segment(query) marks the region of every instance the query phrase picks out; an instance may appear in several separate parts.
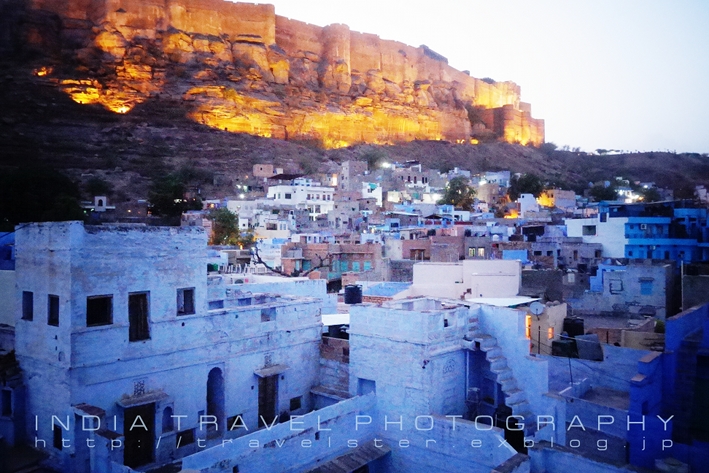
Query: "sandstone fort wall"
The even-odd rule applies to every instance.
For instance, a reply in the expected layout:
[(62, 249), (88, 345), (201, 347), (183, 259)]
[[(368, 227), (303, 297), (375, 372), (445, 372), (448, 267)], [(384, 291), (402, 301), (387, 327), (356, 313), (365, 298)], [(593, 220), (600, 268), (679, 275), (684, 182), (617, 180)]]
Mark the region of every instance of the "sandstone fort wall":
[[(404, 104), (457, 112), (440, 114), (442, 121), (433, 133), (438, 139), (442, 130), (455, 129), (455, 136), (464, 135), (470, 124), (452, 124), (466, 115), (460, 112), (465, 104), (491, 110), (482, 115), (482, 121), (500, 137), (508, 141), (542, 143), (544, 138), (544, 122), (531, 117), (531, 106), (520, 103), (520, 87), (512, 82), (490, 82), (478, 79), (449, 65), (446, 58), (424, 46), (414, 47), (395, 41), (382, 39), (374, 34), (351, 31), (346, 24), (334, 24), (322, 27), (276, 15), (274, 6), (267, 4), (235, 3), (222, 0), (27, 0), (30, 8), (56, 14), (62, 20), (65, 29), (78, 37), (77, 31), (90, 31), (95, 26), (111, 34), (118, 33), (123, 37), (109, 36), (112, 45), (141, 38), (154, 39), (162, 36), (165, 50), (173, 60), (184, 63), (192, 60), (191, 51), (172, 55), (176, 42), (190, 42), (190, 37), (175, 37), (165, 42), (165, 33), (176, 30), (193, 38), (206, 37), (211, 41), (202, 48), (206, 52), (218, 50), (220, 61), (232, 59), (256, 65), (267, 82), (322, 89), (344, 95), (359, 87), (359, 95), (367, 88), (379, 96), (400, 101)], [(410, 131), (413, 125), (408, 123), (396, 126)], [(199, 49), (195, 39), (194, 52)], [(443, 133), (444, 137), (450, 139), (449, 133)], [(431, 124), (421, 125), (430, 129)]]

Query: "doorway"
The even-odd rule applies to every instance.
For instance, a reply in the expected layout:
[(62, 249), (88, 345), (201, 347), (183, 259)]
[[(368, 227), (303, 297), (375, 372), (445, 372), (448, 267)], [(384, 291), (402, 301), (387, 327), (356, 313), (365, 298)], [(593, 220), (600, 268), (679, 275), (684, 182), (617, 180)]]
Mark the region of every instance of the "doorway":
[(271, 425), (276, 417), (278, 382), (278, 374), (270, 376), (259, 378), (258, 395), (259, 427), (262, 427), (266, 425)]
[(216, 417), (217, 421), (216, 429), (213, 423), (208, 424), (208, 436), (211, 438), (219, 435), (224, 428), (223, 419), (224, 421), (224, 382), (221, 368), (214, 368), (209, 372), (207, 384), (207, 415)]
[(142, 405), (126, 408), (124, 412), (124, 436), (125, 440), (124, 455), (124, 465), (129, 467), (134, 468), (154, 462), (154, 447), (155, 403), (150, 403)]

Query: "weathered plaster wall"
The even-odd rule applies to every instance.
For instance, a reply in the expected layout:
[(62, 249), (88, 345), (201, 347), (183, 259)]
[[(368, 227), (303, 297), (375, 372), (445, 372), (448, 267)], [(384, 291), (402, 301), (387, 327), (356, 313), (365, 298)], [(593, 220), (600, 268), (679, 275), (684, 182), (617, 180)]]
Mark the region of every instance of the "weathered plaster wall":
[[(164, 462), (171, 455), (180, 457), (195, 452), (196, 444), (173, 451), (176, 430), (162, 433), (162, 409), (171, 407), (175, 415), (183, 415), (181, 429), (197, 428), (200, 412), (205, 413), (208, 373), (218, 367), (224, 380), (224, 418), (239, 415), (250, 430), (257, 428), (258, 404), (258, 378), (254, 371), (273, 365), (283, 365), (278, 380), (277, 413), (297, 414), (311, 409), (309, 390), (317, 383), (322, 301), (316, 298), (242, 293), (243, 284), (218, 288), (216, 278), (206, 282), (206, 234), (199, 228), (120, 227), (85, 227), (79, 222), (32, 224), (17, 230), (18, 301), (24, 289), (35, 292), (35, 319), (17, 321), (17, 355), (25, 374), (28, 393), (27, 433), (46, 441), (57, 462), (70, 472), (72, 456), (81, 457), (76, 447), (77, 433), (72, 427), (65, 435), (71, 445), (60, 452), (51, 448), (53, 415), (74, 419), (73, 406), (84, 403), (104, 409), (112, 424), (107, 427), (123, 433), (123, 406), (156, 402), (155, 434), (165, 436), (156, 458)], [(129, 342), (128, 293), (149, 291), (149, 339)], [(113, 295), (111, 324), (86, 327), (86, 297), (95, 295)], [(194, 288), (195, 314), (178, 315), (176, 293), (178, 288)], [(47, 325), (47, 293), (60, 295), (59, 327)], [(291, 412), (290, 399), (301, 396), (301, 407)], [(225, 435), (229, 438), (247, 433), (244, 428)], [(206, 431), (196, 430), (195, 437), (204, 439)], [(35, 432), (34, 415), (39, 418), (39, 429)], [(208, 309), (208, 302), (218, 305), (224, 308)]]
[[(637, 373), (638, 361), (651, 352), (647, 350), (639, 350), (608, 345), (603, 345), (604, 361), (595, 361), (574, 359), (570, 360), (572, 376), (575, 382), (584, 378), (588, 379), (591, 386), (600, 386), (626, 392), (630, 390), (630, 381)], [(549, 364), (550, 385), (556, 390), (556, 388), (570, 385), (569, 358), (543, 356)]]
[(526, 393), (532, 412), (545, 414), (553, 411), (553, 402), (545, 395), (549, 390), (549, 369), (546, 360), (539, 356), (529, 356), (529, 343), (525, 336), (525, 319), (526, 313), (522, 311), (484, 305), (479, 305), (478, 314), (479, 325), (483, 332), (495, 337), (518, 384)]
[[(388, 303), (380, 307), (363, 304), (353, 305), (350, 309), (350, 388), (351, 392), (372, 390), (376, 393), (377, 415), (372, 421), (378, 426), (377, 434), (393, 447), (387, 470), (397, 472), (489, 471), (513, 455), (512, 448), (491, 448), (499, 445), (500, 430), (445, 416), (461, 416), (465, 413), (466, 351), (461, 348), (461, 341), (467, 330), (469, 311), (467, 307), (443, 308), (438, 301), (431, 299), (416, 299), (408, 301)], [(473, 440), (480, 441), (480, 447), (470, 446)]]
[(300, 418), (293, 418), (288, 422), (277, 425), (270, 429), (263, 429), (225, 444), (197, 453), (184, 460), (183, 468), (197, 470), (205, 473), (235, 471), (238, 465), (240, 471), (259, 473), (304, 471), (349, 451), (348, 441), (353, 441), (357, 446), (372, 442), (375, 430), (373, 425), (357, 424), (357, 416), (370, 413), (374, 406), (374, 395), (355, 397), (304, 415)]

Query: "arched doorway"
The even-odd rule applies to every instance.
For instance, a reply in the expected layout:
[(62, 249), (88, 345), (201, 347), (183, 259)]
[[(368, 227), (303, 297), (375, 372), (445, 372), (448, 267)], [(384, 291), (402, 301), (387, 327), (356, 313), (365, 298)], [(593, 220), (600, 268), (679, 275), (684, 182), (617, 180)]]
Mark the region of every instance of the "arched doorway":
[(215, 428), (213, 424), (208, 424), (208, 437), (219, 436), (224, 429), (224, 382), (222, 372), (220, 368), (214, 368), (209, 372), (207, 384), (207, 406), (206, 415), (215, 416), (217, 420), (218, 429)]

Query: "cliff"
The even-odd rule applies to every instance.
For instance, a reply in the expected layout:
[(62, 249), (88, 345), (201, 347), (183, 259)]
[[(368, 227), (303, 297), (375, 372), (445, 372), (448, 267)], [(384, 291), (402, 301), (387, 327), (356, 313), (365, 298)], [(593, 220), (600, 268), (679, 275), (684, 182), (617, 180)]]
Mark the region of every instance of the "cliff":
[(188, 115), (194, 121), (223, 130), (294, 140), (316, 141), (328, 149), (359, 143), (390, 143), (420, 139), (464, 141), (475, 135), (494, 135), (504, 141), (539, 144), (544, 141), (544, 121), (532, 118), (529, 104), (520, 103), (520, 87), (511, 82), (486, 82), (450, 67), (444, 57), (424, 46), (416, 47), (381, 39), (375, 35), (351, 31), (346, 25), (337, 24), (321, 27), (278, 16), (271, 5), (232, 3), (220, 0), (0, 0), (0, 54), (34, 54), (37, 77), (57, 86), (79, 104), (99, 104), (116, 113), (129, 113), (137, 104), (166, 97), (179, 98), (190, 105)]

